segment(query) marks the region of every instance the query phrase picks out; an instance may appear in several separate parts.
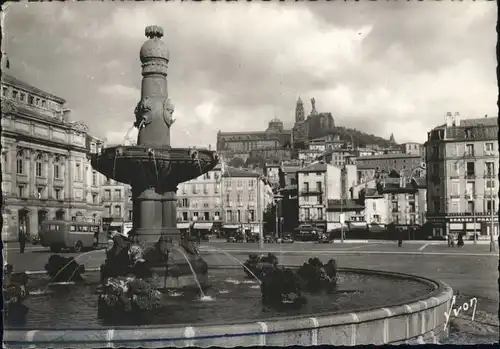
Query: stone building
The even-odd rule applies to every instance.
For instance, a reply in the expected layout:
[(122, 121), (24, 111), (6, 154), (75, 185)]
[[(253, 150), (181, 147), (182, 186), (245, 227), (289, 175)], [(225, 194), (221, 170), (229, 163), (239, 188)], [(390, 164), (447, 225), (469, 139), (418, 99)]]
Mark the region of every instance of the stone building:
[(179, 185), (177, 193), (178, 199), (178, 229), (187, 229), (191, 224), (194, 229), (201, 230), (211, 230), (216, 223), (223, 229), (237, 229), (242, 228), (257, 234), (260, 230), (264, 212), (268, 204), (272, 203), (273, 193), (269, 182), (260, 173), (218, 165), (211, 171), (197, 178)]
[(363, 168), (375, 168), (377, 172), (384, 172), (388, 173), (392, 171), (403, 174), (409, 177), (412, 176), (421, 177), (425, 177), (425, 164), (422, 163), (421, 155), (417, 154), (414, 155), (410, 154), (405, 154), (401, 152), (397, 153), (384, 154), (368, 156), (361, 156), (356, 158), (357, 165)]
[(292, 131), (284, 129), (283, 122), (280, 120), (275, 118), (269, 122), (268, 127), (265, 131), (235, 132), (223, 132), (219, 131), (217, 134), (217, 151), (224, 161), (228, 161), (235, 157), (244, 157), (243, 160), (246, 160), (252, 150), (274, 148), (291, 148), (292, 136)]
[(20, 230), (30, 234), (37, 234), (41, 222), (46, 219), (100, 220), (102, 212), (99, 195), (93, 197), (91, 193), (96, 193), (97, 186), (88, 182), (90, 164), (87, 156), (90, 150), (87, 140), (88, 128), (83, 123), (70, 121), (70, 110), (65, 108), (65, 100), (26, 83), (2, 71), (1, 91), (2, 133), (2, 189), (4, 200), (3, 210), (4, 228), (1, 236), (15, 236)]
[(494, 236), (498, 236), (498, 168), (499, 160), (498, 137), (498, 117), (490, 117), (460, 120), (456, 114), (447, 113), (446, 123), (431, 130), (428, 134), (428, 139), (425, 144), (427, 169), (427, 198), (428, 208), (427, 217), (433, 226), (434, 235), (442, 235), (450, 232), (471, 234), (476, 233), (486, 236), (491, 233), (492, 223)]

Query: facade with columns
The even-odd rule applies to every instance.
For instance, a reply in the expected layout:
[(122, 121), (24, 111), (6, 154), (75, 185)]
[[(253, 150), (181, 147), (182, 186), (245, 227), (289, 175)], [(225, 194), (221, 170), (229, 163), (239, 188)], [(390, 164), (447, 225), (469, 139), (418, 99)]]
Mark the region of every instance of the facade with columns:
[(3, 203), (2, 207), (3, 225), (2, 238), (17, 238), (18, 232), (22, 231), (29, 234), (37, 234), (42, 220), (55, 219), (99, 221), (102, 214), (102, 207), (100, 187), (104, 179), (102, 175), (93, 172), (88, 156), (90, 150), (99, 151), (104, 142), (88, 135), (88, 127), (79, 121), (71, 122), (69, 110), (65, 108), (65, 100), (34, 87), (8, 74), (2, 73), (1, 94), (2, 116), (1, 120), (2, 132), (1, 142), (2, 146), (2, 185)]

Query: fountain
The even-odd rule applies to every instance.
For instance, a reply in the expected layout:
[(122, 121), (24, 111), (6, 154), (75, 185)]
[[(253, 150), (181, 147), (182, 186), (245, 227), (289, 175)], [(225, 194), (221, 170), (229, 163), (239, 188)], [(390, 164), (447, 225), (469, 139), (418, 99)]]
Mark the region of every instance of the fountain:
[[(149, 39), (143, 45), (140, 51), (140, 59), (142, 63), (142, 80), (141, 99), (135, 110), (136, 120), (134, 124), (139, 130), (136, 146), (120, 146), (103, 149), (101, 153), (93, 157), (91, 163), (94, 168), (108, 177), (120, 182), (131, 185), (133, 198), (133, 220), (132, 239), (145, 247), (143, 258), (159, 283), (158, 288), (206, 287), (208, 282), (206, 264), (188, 239), (181, 238), (180, 232), (177, 228), (176, 203), (176, 193), (178, 184), (197, 177), (213, 169), (219, 161), (216, 152), (203, 149), (172, 148), (170, 144), (170, 129), (175, 121), (173, 117), (174, 108), (168, 96), (167, 81), (167, 68), (169, 61), (169, 52), (162, 39), (163, 29), (158, 26), (148, 26), (144, 32)], [(107, 275), (112, 277), (125, 276), (126, 271), (121, 272), (116, 270)], [(130, 249), (132, 244), (122, 246), (125, 250)], [(106, 262), (112, 264), (114, 260), (110, 259)]]
[[(142, 77), (141, 99), (135, 111), (135, 125), (139, 130), (137, 145), (106, 148), (92, 158), (92, 166), (107, 177), (132, 185), (134, 212), (130, 242), (119, 235), (113, 236), (113, 245), (106, 253), (106, 260), (97, 273), (86, 266), (84, 281), (54, 286), (50, 291), (31, 295), (22, 302), (30, 311), (23, 323), (6, 325), (3, 342), (10, 348), (114, 347), (253, 346), (394, 344), (432, 342), (447, 336), (445, 323), (452, 296), (451, 288), (440, 282), (405, 274), (360, 269), (338, 268), (334, 260), (325, 264), (313, 258), (305, 264), (283, 264), (278, 269), (276, 257), (252, 256), (247, 263), (225, 251), (219, 251), (231, 258), (231, 265), (218, 265), (211, 259), (209, 276), (206, 250), (200, 252), (176, 229), (176, 190), (179, 183), (198, 177), (216, 166), (218, 158), (214, 151), (170, 147), (170, 128), (175, 121), (172, 116), (174, 109), (168, 97), (166, 77), (170, 54), (162, 40), (163, 30), (157, 26), (148, 26), (146, 30), (147, 42), (141, 47)], [(30, 283), (39, 288), (48, 283), (44, 272), (31, 271)], [(98, 314), (108, 306), (121, 308), (117, 318), (103, 318)], [(263, 306), (276, 303), (291, 304), (281, 309)], [(75, 263), (66, 268), (82, 272)], [(130, 315), (133, 308), (142, 311), (138, 316)], [(321, 288), (328, 292), (306, 292)], [(58, 262), (57, 269), (65, 272)], [(150, 312), (143, 317), (143, 310)], [(253, 279), (245, 278), (245, 272)]]

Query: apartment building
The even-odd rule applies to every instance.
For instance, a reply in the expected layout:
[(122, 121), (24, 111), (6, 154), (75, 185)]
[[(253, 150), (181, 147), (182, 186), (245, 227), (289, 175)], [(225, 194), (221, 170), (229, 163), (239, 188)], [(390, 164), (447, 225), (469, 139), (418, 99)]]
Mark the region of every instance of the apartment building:
[(415, 178), (401, 177), (399, 178), (385, 178), (381, 181), (378, 189), (380, 193), (384, 195), (385, 201), (388, 205), (387, 210), (388, 211), (389, 223), (406, 226), (423, 225), (426, 221), (426, 214), (427, 210), (426, 199), (426, 183), (424, 178)]
[(405, 154), (400, 152), (394, 153), (366, 156), (361, 156), (356, 159), (356, 164), (361, 168), (375, 168), (377, 172), (384, 172), (389, 173), (393, 171), (397, 172), (409, 177), (413, 176), (420, 177), (425, 177), (425, 166), (422, 161), (421, 155), (417, 154)]
[(102, 201), (104, 209), (103, 214), (103, 218), (105, 218), (120, 221), (133, 221), (133, 203), (131, 186), (116, 181), (111, 179), (106, 179), (102, 185)]
[(328, 200), (337, 199), (341, 199), (342, 191), (341, 168), (325, 163), (316, 162), (297, 171), (298, 211), (298, 223), (301, 225), (307, 224), (321, 231), (325, 231), (327, 227), (327, 220), (326, 213)]
[(102, 213), (98, 197), (92, 199), (92, 184), (87, 183), (90, 164), (88, 158), (89, 150), (87, 146), (88, 126), (78, 121), (72, 121), (64, 99), (44, 91), (8, 74), (5, 69), (2, 73), (1, 92), (2, 160), (2, 192), (4, 200), (2, 207), (3, 226), (2, 238), (10, 239), (22, 231), (28, 234), (37, 234), (42, 220), (53, 219), (98, 220)]
[(427, 176), (427, 201), (428, 207), (427, 218), (433, 225), (434, 235), (442, 235), (451, 232), (458, 232), (468, 234), (475, 232), (485, 236), (490, 235), (493, 226), (493, 235), (498, 237), (498, 165), (499, 161), (498, 138), (498, 117), (490, 117), (460, 120), (459, 116), (448, 113), (446, 117), (446, 123), (431, 130), (428, 134), (428, 139), (425, 144), (426, 152)]

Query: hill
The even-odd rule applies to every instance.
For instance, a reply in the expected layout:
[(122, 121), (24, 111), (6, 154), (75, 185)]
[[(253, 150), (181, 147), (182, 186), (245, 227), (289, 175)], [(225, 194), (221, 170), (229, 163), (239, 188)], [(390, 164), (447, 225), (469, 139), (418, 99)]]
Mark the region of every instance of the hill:
[(332, 134), (338, 134), (341, 140), (348, 142), (352, 142), (358, 147), (364, 147), (369, 144), (375, 144), (381, 147), (389, 147), (392, 143), (387, 139), (360, 131), (356, 129), (348, 128), (341, 126), (337, 126), (330, 130), (323, 130), (318, 132), (314, 136), (314, 138), (320, 137)]

